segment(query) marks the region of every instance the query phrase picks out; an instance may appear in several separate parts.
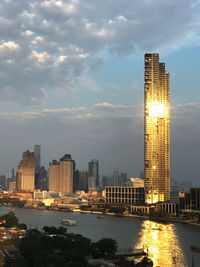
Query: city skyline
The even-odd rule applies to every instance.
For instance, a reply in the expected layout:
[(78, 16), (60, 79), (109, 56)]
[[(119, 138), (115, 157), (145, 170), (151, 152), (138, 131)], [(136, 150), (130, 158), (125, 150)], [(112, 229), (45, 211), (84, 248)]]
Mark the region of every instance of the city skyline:
[(199, 66), (199, 1), (142, 1), (134, 4), (132, 0), (119, 1), (105, 0), (103, 4), (99, 5), (98, 1), (38, 1), (22, 1), (18, 2), (2, 0), (1, 5), (3, 23), (0, 46), (1, 66), (0, 76), (1, 80), (1, 99), (0, 120), (1, 126), (0, 145), (3, 152), (0, 156), (0, 173), (5, 174), (18, 165), (23, 151), (30, 149), (35, 144), (42, 144), (42, 165), (47, 166), (50, 161), (66, 153), (70, 153), (76, 161), (78, 169), (85, 169), (89, 160), (96, 157), (100, 163), (100, 174), (112, 174), (114, 168), (119, 168), (120, 172), (127, 172), (129, 176), (139, 176), (143, 168), (143, 75), (143, 55), (147, 52), (158, 52), (171, 74), (171, 166), (171, 178), (176, 181), (191, 180), (195, 184), (199, 185), (199, 158), (200, 142), (199, 138), (200, 126), (200, 99), (198, 75)]

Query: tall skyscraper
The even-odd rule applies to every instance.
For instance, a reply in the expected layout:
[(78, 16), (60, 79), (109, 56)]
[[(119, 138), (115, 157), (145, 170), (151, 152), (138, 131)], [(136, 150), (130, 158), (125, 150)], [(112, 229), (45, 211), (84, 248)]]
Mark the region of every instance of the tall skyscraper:
[(40, 167), (38, 174), (38, 190), (39, 188), (42, 192), (43, 191), (48, 189), (48, 173), (44, 166)]
[(88, 171), (86, 170), (84, 170), (80, 172), (80, 189), (86, 191), (84, 192), (88, 192)]
[(35, 161), (35, 169), (36, 173), (38, 173), (40, 168), (41, 163), (41, 159), (40, 155), (41, 147), (40, 145), (34, 145), (34, 149)]
[(88, 176), (89, 174), (88, 185), (90, 187), (98, 187), (99, 185), (99, 164), (98, 160), (95, 159), (91, 160), (88, 164)]
[(113, 182), (114, 186), (121, 186), (122, 184), (121, 180), (121, 176), (120, 176), (118, 168), (114, 168), (113, 175)]
[(39, 173), (41, 161), (40, 154), (41, 146), (39, 145), (34, 145), (34, 149), (35, 161), (35, 187), (38, 188), (39, 188)]
[(73, 181), (75, 166), (75, 162), (76, 161), (72, 160), (71, 155), (67, 154), (61, 158), (59, 162), (58, 162), (54, 160), (50, 163), (49, 170), (49, 191), (65, 193), (73, 193)]
[(49, 163), (49, 191), (56, 192), (60, 192), (60, 169), (59, 162), (55, 160), (53, 160), (53, 161)]
[(23, 153), (23, 157), (18, 167), (16, 175), (16, 184), (17, 190), (23, 190), (32, 191), (34, 190), (35, 172), (35, 160), (34, 153), (32, 152), (27, 151)]
[(161, 201), (170, 201), (170, 129), (169, 106), (169, 73), (165, 71), (165, 63), (159, 63), (159, 53), (147, 53), (145, 56), (145, 79), (144, 83), (145, 95), (144, 105), (145, 121), (145, 138), (144, 142), (145, 146), (145, 160), (144, 164), (145, 174), (145, 199), (146, 203), (155, 203)]

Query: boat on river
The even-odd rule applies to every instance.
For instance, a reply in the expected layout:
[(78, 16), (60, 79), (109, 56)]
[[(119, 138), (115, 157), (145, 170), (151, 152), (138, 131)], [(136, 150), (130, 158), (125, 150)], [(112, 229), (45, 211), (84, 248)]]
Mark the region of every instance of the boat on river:
[(77, 224), (78, 223), (74, 220), (67, 219), (63, 219), (63, 221), (62, 219), (60, 223), (64, 225), (71, 226), (76, 226)]

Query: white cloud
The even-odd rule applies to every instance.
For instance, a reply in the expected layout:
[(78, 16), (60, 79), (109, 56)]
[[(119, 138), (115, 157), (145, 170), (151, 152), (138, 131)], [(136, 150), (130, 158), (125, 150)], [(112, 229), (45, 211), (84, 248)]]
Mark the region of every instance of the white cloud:
[(173, 50), (189, 44), (199, 44), (199, 0), (172, 0), (164, 1), (156, 0), (152, 1), (112, 0), (93, 1), (89, 0), (80, 1), (76, 0), (40, 0), (30, 0), (10, 1), (2, 0), (0, 4), (0, 29), (1, 33), (0, 48), (1, 57), (0, 68), (1, 88), (0, 86), (1, 100), (9, 100), (18, 102), (22, 104), (40, 104), (45, 97), (40, 88), (44, 88), (47, 95), (49, 90), (64, 90), (71, 93), (80, 85), (79, 80), (84, 84), (83, 89), (87, 88), (90, 90), (99, 91), (98, 85), (87, 77), (87, 69), (93, 69), (103, 61), (99, 56), (105, 50), (121, 57), (129, 55), (138, 49), (143, 51), (167, 49)]

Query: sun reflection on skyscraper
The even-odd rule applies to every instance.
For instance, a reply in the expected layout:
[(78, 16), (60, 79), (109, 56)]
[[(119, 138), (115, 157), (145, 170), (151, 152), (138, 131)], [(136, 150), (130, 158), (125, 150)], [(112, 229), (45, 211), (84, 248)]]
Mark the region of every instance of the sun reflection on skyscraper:
[(176, 235), (174, 225), (170, 224), (164, 224), (146, 220), (147, 221), (143, 221), (141, 231), (139, 234), (139, 238), (136, 244), (135, 249), (139, 249), (144, 248), (145, 251), (148, 252), (148, 256), (153, 262), (154, 266), (159, 267), (172, 267), (176, 266), (183, 267), (187, 267), (184, 258), (183, 252), (180, 246), (179, 241)]

